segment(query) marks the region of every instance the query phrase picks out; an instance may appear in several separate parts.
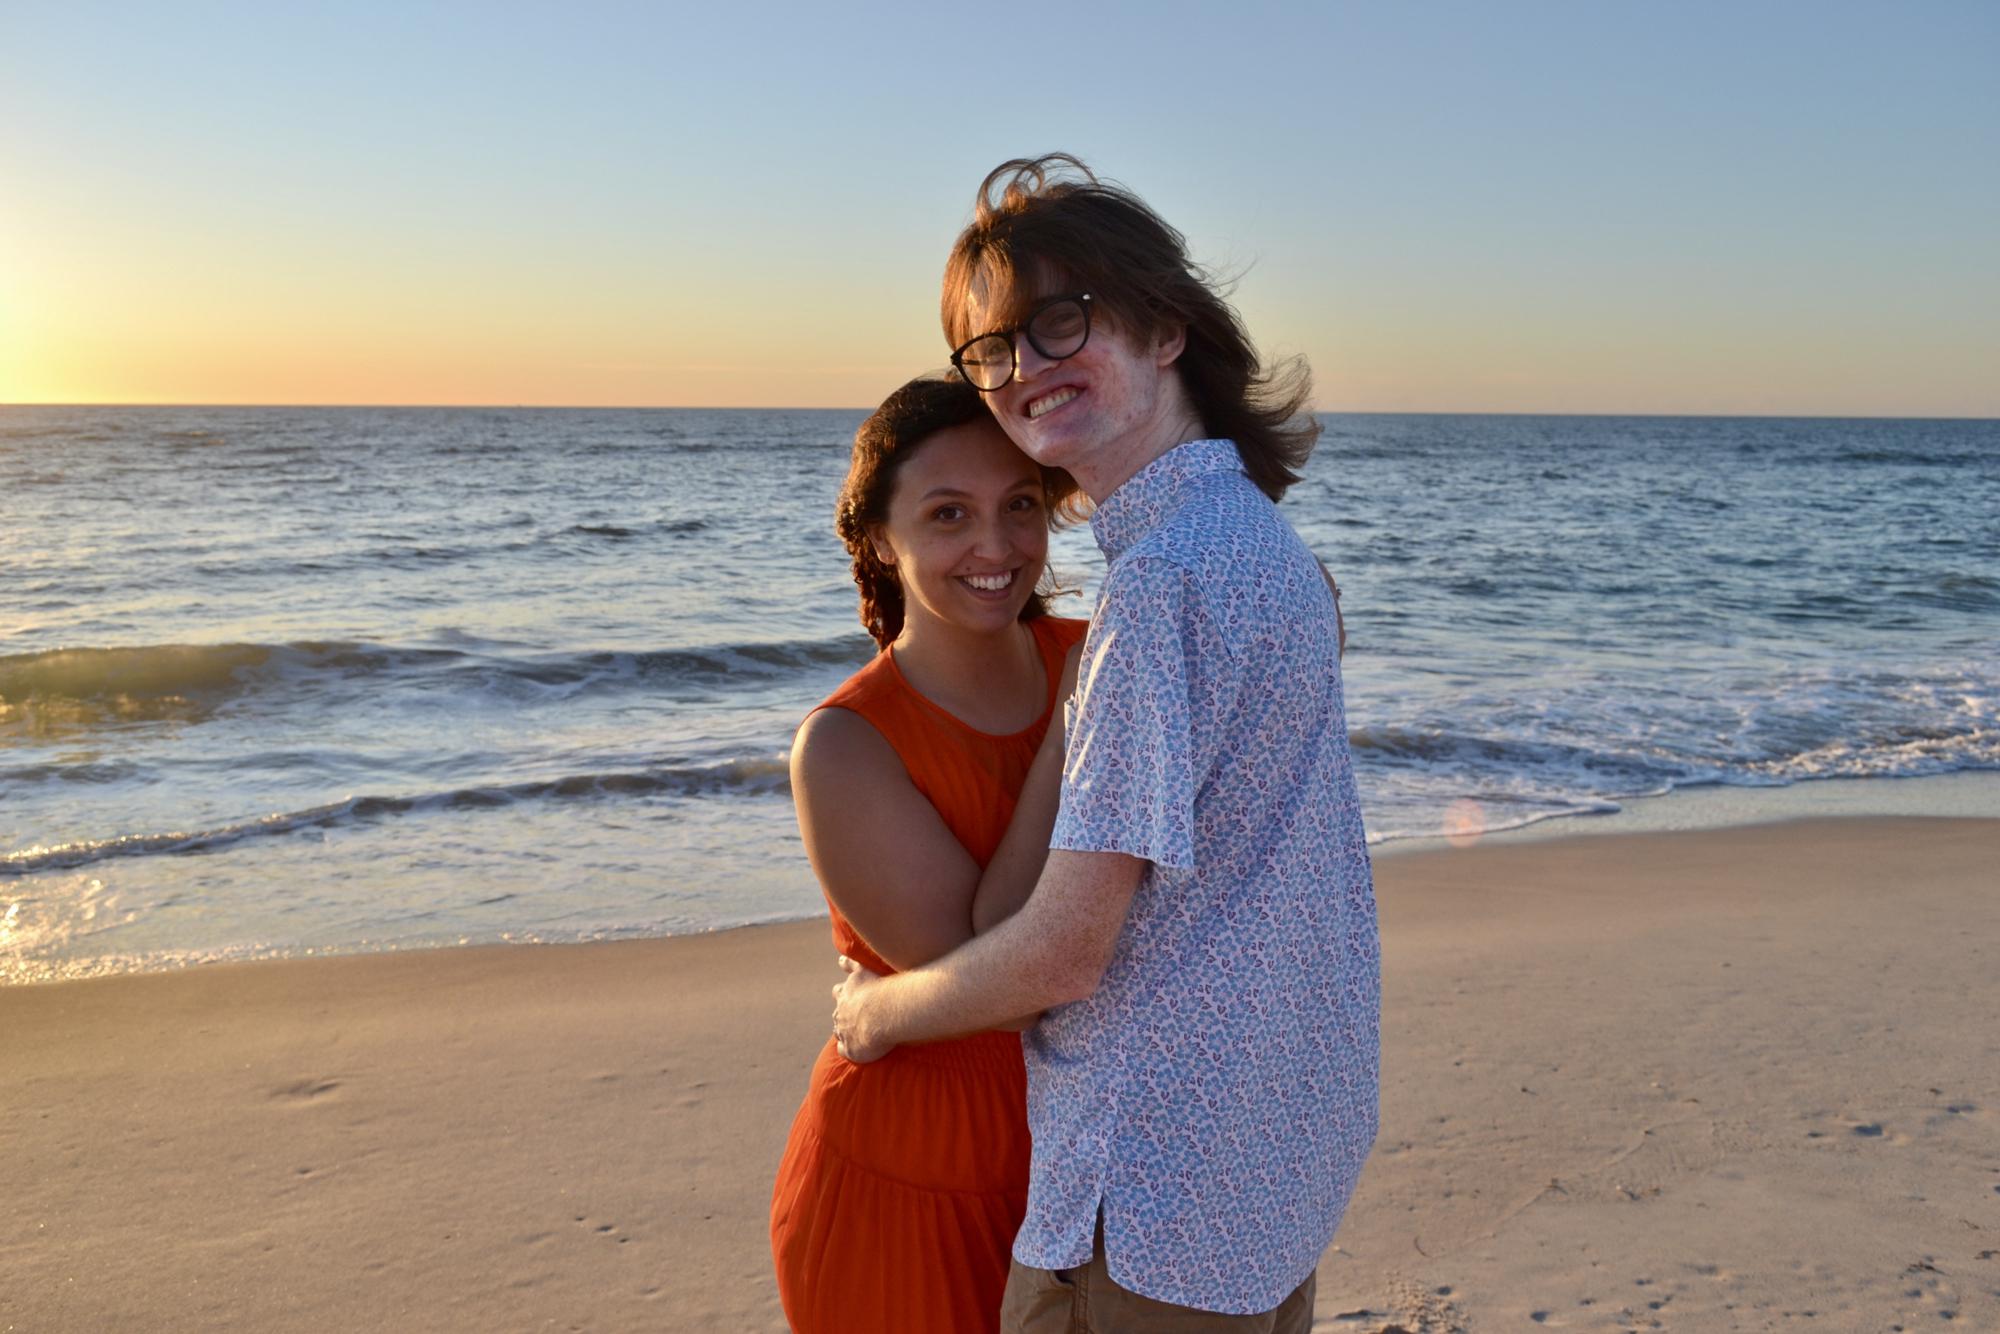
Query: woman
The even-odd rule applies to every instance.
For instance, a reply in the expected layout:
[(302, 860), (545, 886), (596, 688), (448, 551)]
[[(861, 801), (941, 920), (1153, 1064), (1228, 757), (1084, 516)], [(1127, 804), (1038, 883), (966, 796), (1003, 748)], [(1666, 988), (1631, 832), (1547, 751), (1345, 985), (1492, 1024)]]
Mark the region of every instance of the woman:
[[(792, 781), (805, 847), (829, 901), (836, 949), (883, 974), (928, 962), (1012, 914), (1030, 893), (1045, 857), (1057, 802), (1063, 741), (1057, 701), (1067, 692), (1085, 622), (1048, 616), (1041, 591), (1051, 514), (1076, 494), (1066, 474), (1040, 468), (1008, 442), (973, 389), (956, 380), (918, 379), (894, 393), (859, 430), (836, 519), (860, 590), (861, 619), (883, 650), (806, 718), (792, 748)], [(778, 1172), (770, 1224), (780, 1295), (796, 1334), (996, 1330), (1013, 1237), (1025, 1209), (1029, 1148), (1019, 1033), (995, 1031), (902, 1049), (874, 1065), (851, 1065), (830, 1041), (820, 1054)]]

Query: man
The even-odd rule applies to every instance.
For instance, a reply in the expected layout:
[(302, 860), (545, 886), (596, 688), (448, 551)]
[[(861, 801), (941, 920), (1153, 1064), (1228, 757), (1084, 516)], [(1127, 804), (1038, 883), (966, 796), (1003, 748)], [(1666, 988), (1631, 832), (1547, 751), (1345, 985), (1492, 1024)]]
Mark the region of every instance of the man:
[(1109, 563), (1072, 703), (1060, 813), (1041, 881), (1017, 915), (929, 966), (881, 979), (852, 964), (836, 992), (835, 1032), (849, 1060), (1042, 1012), (1025, 1041), (1034, 1150), (1027, 1217), (1016, 1241), (1001, 1326), (1014, 1331), (1306, 1330), (1311, 1323), (1314, 1267), (1339, 1222), (1377, 1128), (1379, 959), (1370, 870), (1344, 725), (1335, 601), (1316, 561), (1274, 507), (1315, 441), (1302, 369), (1267, 377), (1235, 315), (1187, 260), (1183, 238), (1132, 194), (1100, 182), (1072, 157), (1004, 163), (982, 186), (979, 209), (948, 260), (942, 312), (956, 367), (980, 390), (1008, 435), (1037, 462), (1067, 469), (1096, 504), (1091, 525)]

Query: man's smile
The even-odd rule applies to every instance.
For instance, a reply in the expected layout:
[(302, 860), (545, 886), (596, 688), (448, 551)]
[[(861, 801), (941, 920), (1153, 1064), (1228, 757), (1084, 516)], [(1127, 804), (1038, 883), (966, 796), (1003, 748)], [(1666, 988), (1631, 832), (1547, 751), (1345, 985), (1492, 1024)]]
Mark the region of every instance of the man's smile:
[(1040, 397), (1029, 400), (1025, 406), (1024, 413), (1031, 421), (1068, 403), (1078, 397), (1084, 391), (1072, 386), (1062, 388)]

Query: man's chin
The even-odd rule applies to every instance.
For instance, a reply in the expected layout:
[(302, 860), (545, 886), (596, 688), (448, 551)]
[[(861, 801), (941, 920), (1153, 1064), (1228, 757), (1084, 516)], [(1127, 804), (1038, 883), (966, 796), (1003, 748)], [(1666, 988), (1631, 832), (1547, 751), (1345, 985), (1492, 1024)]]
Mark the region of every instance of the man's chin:
[(1045, 467), (1069, 468), (1079, 454), (1077, 444), (1067, 432), (1038, 429), (1036, 422), (1018, 422), (1010, 425), (1006, 432), (1015, 445), (1033, 461)]

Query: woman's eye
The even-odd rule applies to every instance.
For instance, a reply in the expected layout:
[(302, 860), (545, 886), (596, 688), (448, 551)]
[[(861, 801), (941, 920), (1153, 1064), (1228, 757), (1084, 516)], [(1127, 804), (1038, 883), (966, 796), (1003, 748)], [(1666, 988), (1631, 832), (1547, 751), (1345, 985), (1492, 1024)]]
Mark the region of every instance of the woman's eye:
[(959, 507), (954, 505), (940, 506), (934, 513), (934, 518), (943, 522), (954, 522), (963, 516), (963, 510)]
[(1041, 503), (1036, 497), (1023, 495), (1015, 498), (1012, 507), (1019, 512), (1025, 512), (1040, 511)]

